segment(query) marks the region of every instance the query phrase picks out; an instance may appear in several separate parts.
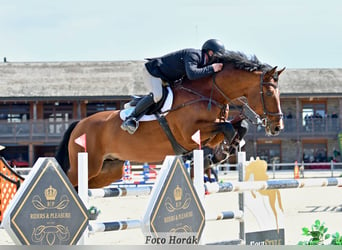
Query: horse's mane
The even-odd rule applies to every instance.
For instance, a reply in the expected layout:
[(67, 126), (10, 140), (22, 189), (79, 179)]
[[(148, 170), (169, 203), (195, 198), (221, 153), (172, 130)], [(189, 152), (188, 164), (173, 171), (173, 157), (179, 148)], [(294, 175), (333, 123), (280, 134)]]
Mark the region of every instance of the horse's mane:
[(272, 68), (270, 65), (262, 63), (259, 60), (255, 55), (253, 55), (249, 57), (245, 54), (239, 51), (226, 51), (226, 53), (222, 56), (219, 59), (220, 62), (225, 63), (234, 64), (235, 68), (248, 71), (264, 71), (268, 70)]

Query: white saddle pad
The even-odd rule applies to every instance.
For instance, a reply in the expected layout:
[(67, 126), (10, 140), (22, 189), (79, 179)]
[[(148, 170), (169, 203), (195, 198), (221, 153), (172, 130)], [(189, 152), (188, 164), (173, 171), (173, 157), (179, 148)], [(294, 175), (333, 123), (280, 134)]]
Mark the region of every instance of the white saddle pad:
[[(170, 109), (172, 105), (173, 101), (173, 93), (170, 87), (167, 87), (168, 92), (167, 97), (162, 108), (161, 107), (161, 112), (164, 112)], [(131, 108), (121, 110), (120, 113), (120, 117), (123, 121), (124, 120), (133, 112), (134, 108), (135, 107), (129, 107)], [(156, 120), (156, 119), (155, 115), (151, 114), (153, 115), (145, 115), (138, 121), (149, 121)], [(166, 115), (167, 113), (163, 114)]]

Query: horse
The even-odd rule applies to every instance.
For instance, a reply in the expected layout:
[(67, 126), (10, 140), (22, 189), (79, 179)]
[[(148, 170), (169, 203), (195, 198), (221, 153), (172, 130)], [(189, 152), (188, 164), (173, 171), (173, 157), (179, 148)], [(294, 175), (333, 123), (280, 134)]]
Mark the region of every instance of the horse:
[[(71, 124), (66, 131), (60, 144), (55, 157), (68, 177), (72, 185), (78, 187), (78, 164), (77, 158), (78, 152), (83, 152), (84, 148), (74, 142), (75, 140), (86, 133), (86, 138), (88, 157), (88, 188), (100, 188), (106, 186), (119, 179), (123, 176), (123, 165), (126, 160), (139, 163), (159, 163), (163, 161), (165, 156), (185, 153), (197, 148), (199, 146), (191, 138), (194, 133), (199, 130), (203, 146), (216, 147), (225, 137), (229, 142), (234, 136), (230, 122), (215, 122), (225, 111), (226, 105), (237, 99), (243, 108), (242, 112), (247, 118), (255, 123), (258, 122), (264, 126), (266, 135), (277, 136), (284, 127), (279, 95), (278, 78), (285, 68), (279, 70), (275, 67), (260, 62), (256, 56), (249, 57), (242, 53), (230, 51), (219, 59), (224, 65), (221, 71), (211, 76), (195, 80), (184, 79), (181, 84), (172, 84), (173, 98), (172, 107), (164, 113), (156, 113), (157, 120), (140, 123), (139, 129), (132, 135), (120, 128), (122, 121), (120, 117), (120, 110), (99, 112)], [(168, 129), (164, 130), (165, 124)]]

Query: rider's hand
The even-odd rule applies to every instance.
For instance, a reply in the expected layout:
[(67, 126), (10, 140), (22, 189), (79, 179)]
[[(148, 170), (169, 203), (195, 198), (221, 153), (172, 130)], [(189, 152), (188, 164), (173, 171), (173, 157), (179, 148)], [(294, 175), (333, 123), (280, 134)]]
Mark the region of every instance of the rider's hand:
[(221, 63), (216, 63), (212, 64), (214, 71), (215, 72), (221, 71), (223, 67), (223, 64)]

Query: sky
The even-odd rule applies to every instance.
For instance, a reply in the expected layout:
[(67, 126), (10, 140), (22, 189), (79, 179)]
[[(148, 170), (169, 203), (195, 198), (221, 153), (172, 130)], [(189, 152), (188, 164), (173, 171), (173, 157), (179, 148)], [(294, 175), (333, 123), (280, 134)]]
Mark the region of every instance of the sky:
[(291, 68), (342, 68), (342, 0), (336, 0), (167, 0), (9, 0), (0, 0), (0, 58), (6, 57), (8, 62), (65, 61), (105, 61), (142, 60), (146, 58), (159, 56), (184, 48), (200, 48), (207, 39), (214, 38), (221, 40), (225, 45), (227, 50), (241, 51), (249, 55), (256, 55), (260, 61), (275, 66)]

